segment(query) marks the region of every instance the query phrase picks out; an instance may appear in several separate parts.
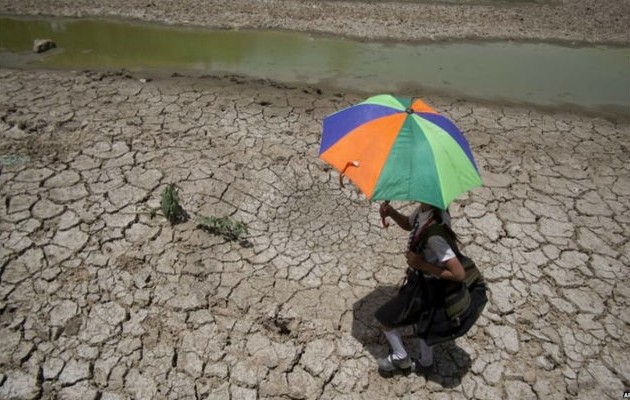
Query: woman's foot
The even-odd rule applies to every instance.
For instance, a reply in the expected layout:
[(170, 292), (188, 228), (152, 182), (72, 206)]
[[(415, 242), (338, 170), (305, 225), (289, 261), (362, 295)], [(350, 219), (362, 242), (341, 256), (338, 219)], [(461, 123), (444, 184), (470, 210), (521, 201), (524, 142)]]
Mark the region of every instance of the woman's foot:
[(386, 357), (378, 360), (378, 366), (379, 370), (387, 372), (398, 370), (406, 370), (412, 368), (413, 363), (409, 355), (402, 359), (396, 359), (391, 353)]

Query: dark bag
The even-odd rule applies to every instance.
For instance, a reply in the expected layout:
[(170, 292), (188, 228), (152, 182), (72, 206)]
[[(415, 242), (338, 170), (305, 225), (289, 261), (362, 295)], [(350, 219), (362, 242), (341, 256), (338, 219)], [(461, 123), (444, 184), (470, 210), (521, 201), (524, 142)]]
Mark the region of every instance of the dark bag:
[(474, 285), (483, 283), (483, 277), (472, 260), (458, 253), (458, 257), (465, 271), (465, 277), (463, 282), (447, 282), (445, 290), (445, 307), (447, 316), (451, 319), (456, 319), (461, 318), (465, 315), (471, 304), (471, 299), (470, 288)]
[(399, 290), (398, 296), (403, 297), (405, 306), (399, 315), (395, 323), (396, 326), (408, 324), (418, 320), (424, 312), (431, 308), (428, 302), (427, 289), (426, 282), (423, 275), (416, 271), (408, 271), (406, 281), (404, 285)]
[(430, 284), (425, 283), (426, 291), (425, 301), (433, 305), (430, 313), (425, 313), (425, 319), (420, 318), (414, 325), (414, 331), (418, 336), (424, 337), (429, 345), (461, 336), (467, 332), (477, 320), (487, 303), (486, 286), (482, 274), (471, 259), (461, 254), (457, 246), (442, 225), (433, 225), (426, 230), (419, 242), (419, 247), (424, 247), (430, 236), (437, 235), (443, 237), (453, 249), (465, 270), (465, 277), (463, 282), (436, 280)]
[(471, 306), (463, 313), (454, 319), (452, 319), (447, 316), (444, 308), (437, 308), (433, 311), (431, 321), (428, 323), (420, 320), (413, 326), (415, 335), (423, 338), (429, 346), (455, 339), (466, 334), (476, 322), (485, 307), (487, 302), (486, 289), (485, 285), (475, 285), (470, 289), (471, 299)]

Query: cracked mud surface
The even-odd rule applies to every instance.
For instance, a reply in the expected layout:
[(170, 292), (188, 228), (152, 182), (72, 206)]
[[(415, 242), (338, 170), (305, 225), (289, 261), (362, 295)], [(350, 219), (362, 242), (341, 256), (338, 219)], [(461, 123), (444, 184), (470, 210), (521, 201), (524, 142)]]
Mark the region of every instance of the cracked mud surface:
[[(350, 185), (340, 189), (336, 174), (317, 159), (321, 122), (325, 115), (361, 99), (352, 95), (231, 78), (160, 78), (147, 82), (123, 73), (24, 72), (3, 70), (0, 75), (1, 196), (0, 211), (0, 334), (1, 398), (115, 399), (120, 398), (217, 398), (254, 399), (413, 398), (423, 396), (458, 399), (617, 397), (630, 382), (627, 359), (630, 290), (627, 281), (630, 190), (627, 125), (570, 114), (549, 114), (523, 109), (484, 106), (435, 98), (432, 105), (458, 122), (469, 138), (486, 184), (452, 206), (455, 228), (461, 235), (467, 253), (479, 262), (490, 284), (490, 302), (478, 325), (465, 337), (437, 348), (435, 366), (426, 373), (381, 378), (373, 360), (389, 351), (372, 314), (402, 279), (404, 233), (380, 228), (377, 207), (359, 196)], [(151, 216), (165, 185), (173, 181), (179, 187), (182, 204), (191, 215), (229, 215), (250, 224), (246, 242), (229, 241), (196, 228), (194, 219), (172, 227), (161, 215)]]
[[(457, 200), (450, 209), (465, 252), (478, 262), (490, 286), (490, 303), (469, 335), (436, 348), (436, 364), (426, 372), (386, 377), (377, 374), (375, 360), (389, 350), (373, 316), (374, 309), (394, 293), (403, 276), (405, 234), (397, 229), (382, 230), (376, 204), (370, 204), (349, 185), (340, 189), (336, 173), (317, 159), (323, 117), (361, 99), (355, 94), (238, 78), (166, 77), (104, 72), (21, 71), (2, 69), (0, 75), (0, 399), (454, 399), (618, 399), (630, 386), (628, 355), (630, 235), (630, 124), (585, 115), (482, 104), (437, 97), (425, 100), (455, 121), (469, 139), (486, 185)], [(314, 30), (306, 7), (339, 11), (322, 22), (320, 30), (366, 37), (421, 39), (437, 36), (520, 37), (540, 38), (628, 42), (625, 2), (614, 1), (593, 11), (592, 21), (585, 22), (584, 10), (596, 2), (558, 2), (543, 6), (524, 3), (502, 13), (489, 6), (454, 7), (443, 4), (386, 3), (376, 23), (362, 16), (342, 25), (355, 2), (234, 2), (219, 7), (215, 2), (180, 2), (176, 13), (168, 1), (116, 2), (66, 1), (54, 7), (42, 1), (0, 2), (3, 12), (66, 15), (115, 15), (222, 26), (264, 26)], [(230, 241), (196, 228), (196, 216), (229, 216), (247, 223), (250, 231), (242, 241)], [(432, 33), (430, 24), (412, 31), (404, 20), (390, 25), (379, 23), (418, 8), (428, 12), (473, 15), (467, 24), (453, 24), (446, 16)], [(158, 212), (160, 193), (168, 183), (175, 183), (190, 221), (173, 226)], [(494, 18), (512, 18), (523, 13), (526, 25), (488, 23)], [(409, 334), (405, 339), (412, 353), (418, 345)], [(528, 26), (536, 12), (545, 17)]]

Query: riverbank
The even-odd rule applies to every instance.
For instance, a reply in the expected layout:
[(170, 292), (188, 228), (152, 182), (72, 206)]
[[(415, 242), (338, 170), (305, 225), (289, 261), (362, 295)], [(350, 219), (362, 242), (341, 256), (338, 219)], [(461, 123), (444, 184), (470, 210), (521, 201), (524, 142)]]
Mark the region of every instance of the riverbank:
[(459, 1), (457, 5), (449, 2), (415, 1), (394, 2), (328, 1), (272, 0), (259, 1), (237, 0), (227, 2), (218, 0), (118, 0), (103, 2), (92, 0), (67, 0), (56, 2), (41, 0), (26, 0), (22, 1), (0, 0), (0, 12), (8, 14), (86, 17), (119, 17), (176, 24), (235, 29), (242, 28), (281, 29), (327, 33), (367, 39), (382, 39), (424, 41), (455, 39), (540, 40), (618, 44), (630, 44), (630, 2), (623, 0), (608, 0), (605, 7), (597, 0), (517, 1)]
[[(140, 73), (171, 73), (207, 75), (240, 74), (255, 79), (270, 79), (279, 83), (296, 84), (304, 83), (342, 92), (353, 92), (368, 96), (374, 93), (396, 93), (402, 96), (433, 97), (437, 95), (503, 105), (511, 104), (581, 113), (606, 117), (613, 121), (630, 119), (630, 80), (625, 59), (630, 47), (557, 45), (545, 43), (463, 41), (426, 44), (367, 42), (285, 31), (233, 30), (229, 31), (184, 27), (169, 27), (162, 24), (124, 21), (119, 19), (74, 19), (65, 17), (1, 17), (0, 22), (4, 29), (0, 32), (0, 67), (17, 68), (48, 68), (116, 70), (126, 69)], [(44, 37), (51, 39), (62, 49), (35, 56), (30, 50), (33, 40)]]

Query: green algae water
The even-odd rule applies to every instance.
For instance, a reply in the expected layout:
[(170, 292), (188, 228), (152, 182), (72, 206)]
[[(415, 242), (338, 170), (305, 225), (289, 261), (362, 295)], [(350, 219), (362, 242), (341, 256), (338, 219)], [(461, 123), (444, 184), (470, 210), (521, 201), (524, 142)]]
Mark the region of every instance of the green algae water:
[[(477, 99), (548, 106), (575, 106), (589, 110), (611, 112), (630, 115), (630, 47), (564, 46), (545, 43), (499, 42), (377, 43), (283, 31), (236, 31), (196, 29), (105, 20), (44, 18), (35, 19), (3, 17), (0, 21), (0, 67), (35, 67), (77, 69), (125, 69), (136, 71), (155, 69), (174, 71), (199, 71), (210, 74), (236, 74), (288, 83), (301, 83), (368, 92), (412, 93), (422, 97), (422, 90)], [(39, 38), (53, 39), (58, 49), (35, 56), (32, 51), (33, 40)]]

